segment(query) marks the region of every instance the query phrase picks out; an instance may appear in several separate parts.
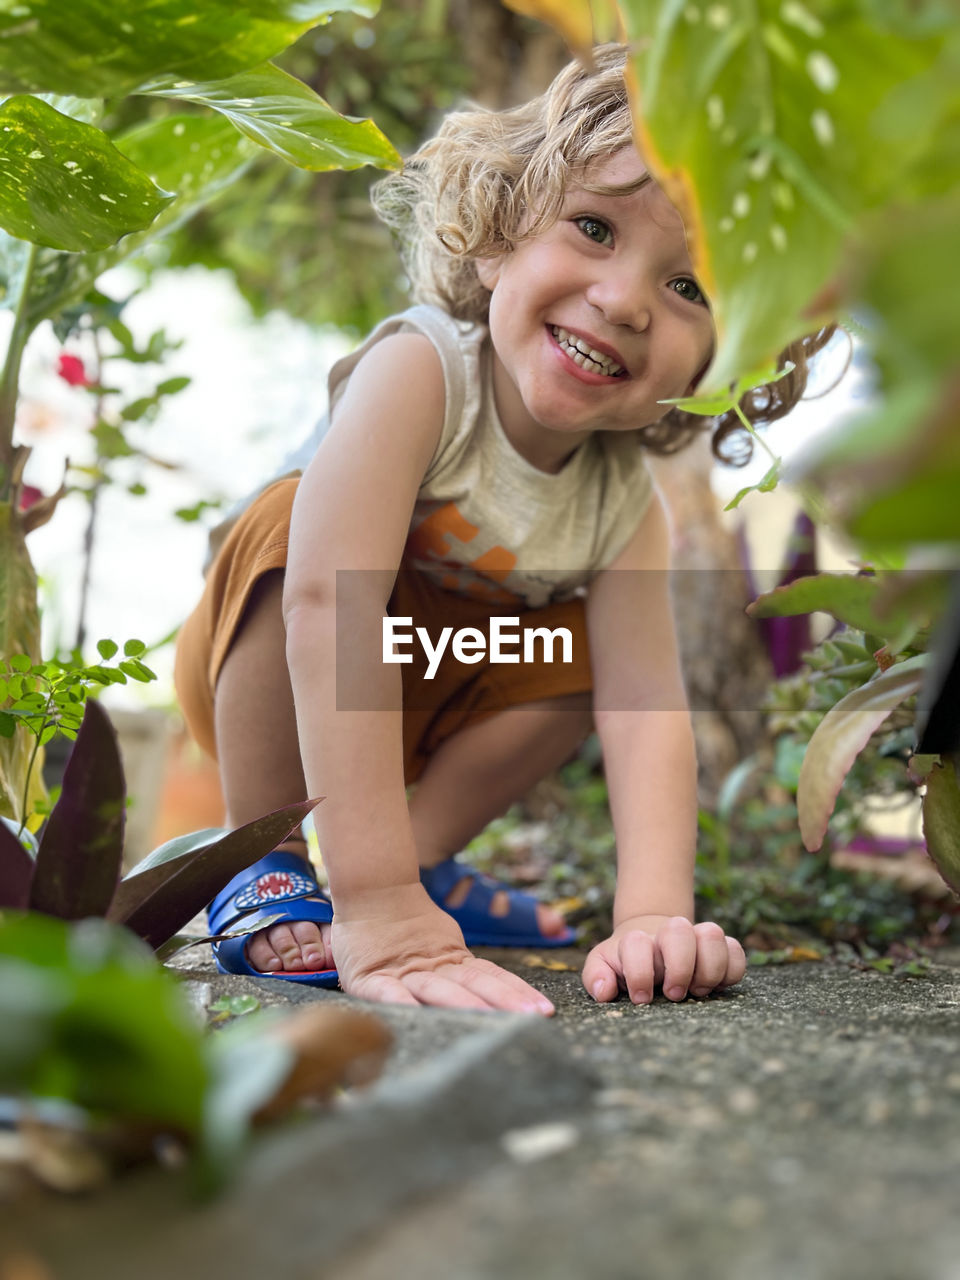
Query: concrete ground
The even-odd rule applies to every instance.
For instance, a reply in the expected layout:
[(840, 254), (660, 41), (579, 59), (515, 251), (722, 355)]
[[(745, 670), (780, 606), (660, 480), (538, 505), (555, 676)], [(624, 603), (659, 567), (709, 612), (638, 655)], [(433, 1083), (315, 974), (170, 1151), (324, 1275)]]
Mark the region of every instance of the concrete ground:
[[(281, 1277), (293, 1280), (582, 1280), (686, 1280), (690, 1277), (766, 1280), (960, 1280), (960, 954), (941, 953), (927, 978), (898, 978), (828, 962), (753, 969), (733, 991), (700, 1002), (596, 1005), (582, 991), (576, 970), (524, 969), (521, 954), (488, 952), (541, 986), (558, 1005), (554, 1020), (402, 1009), (378, 1009), (396, 1033), (395, 1053), (380, 1083), (334, 1109), (260, 1134), (226, 1195), (202, 1209), (186, 1205), (176, 1177), (146, 1169), (96, 1198), (73, 1202), (40, 1197), (20, 1207), (4, 1236), (50, 1269), (36, 1280)], [(253, 992), (266, 1004), (346, 998), (265, 980), (221, 976), (194, 959), (183, 975), (201, 1006), (222, 993)], [(583, 956), (550, 952), (576, 966)]]

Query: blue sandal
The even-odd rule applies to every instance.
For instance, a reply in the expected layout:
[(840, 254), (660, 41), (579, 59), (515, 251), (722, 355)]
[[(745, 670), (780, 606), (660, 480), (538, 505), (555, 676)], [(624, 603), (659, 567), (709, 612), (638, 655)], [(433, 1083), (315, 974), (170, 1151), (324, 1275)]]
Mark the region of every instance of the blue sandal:
[[(551, 948), (572, 945), (575, 941), (575, 932), (569, 927), (561, 934), (549, 937), (542, 934), (537, 924), (536, 911), (538, 900), (529, 894), (509, 887), (450, 858), (430, 868), (421, 868), (420, 878), (431, 899), (446, 911), (460, 925), (467, 946)], [(463, 902), (457, 907), (447, 906), (447, 900), (453, 890), (464, 878), (470, 878), (473, 882)], [(505, 916), (491, 915), (492, 900), (498, 892), (505, 892), (509, 898), (509, 910)]]
[[(239, 873), (216, 896), (207, 909), (210, 934), (223, 932), (242, 920), (250, 925), (261, 919), (273, 918), (274, 923), (310, 921), (320, 924), (330, 922), (333, 917), (333, 905), (321, 892), (309, 863), (303, 858), (289, 852), (275, 851)], [(266, 972), (255, 969), (247, 960), (246, 949), (250, 933), (211, 944), (219, 972), (280, 979), (285, 981), (331, 988), (339, 986), (337, 969), (310, 971)]]

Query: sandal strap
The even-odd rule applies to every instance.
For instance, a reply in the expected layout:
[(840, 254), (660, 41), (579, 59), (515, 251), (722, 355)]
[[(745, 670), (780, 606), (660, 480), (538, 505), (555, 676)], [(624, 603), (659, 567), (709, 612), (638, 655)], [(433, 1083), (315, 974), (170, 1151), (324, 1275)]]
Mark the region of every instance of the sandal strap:
[[(322, 896), (315, 876), (309, 862), (298, 855), (284, 851), (274, 851), (234, 876), (210, 903), (207, 913), (211, 933), (218, 933), (230, 928), (232, 924), (258, 910), (274, 913), (275, 907), (300, 899)], [(326, 919), (332, 918), (332, 908), (328, 902), (317, 903), (330, 909)]]
[[(451, 858), (429, 868), (421, 869), (421, 880), (431, 897), (460, 924), (465, 933), (479, 931), (490, 933), (502, 932), (505, 936), (516, 935), (531, 935), (533, 940), (542, 937), (536, 918), (537, 899), (528, 893), (511, 887)], [(462, 903), (453, 908), (446, 904), (450, 894), (465, 877), (471, 879), (472, 883)], [(491, 915), (491, 908), (494, 897), (499, 892), (507, 893), (510, 907), (505, 916)]]

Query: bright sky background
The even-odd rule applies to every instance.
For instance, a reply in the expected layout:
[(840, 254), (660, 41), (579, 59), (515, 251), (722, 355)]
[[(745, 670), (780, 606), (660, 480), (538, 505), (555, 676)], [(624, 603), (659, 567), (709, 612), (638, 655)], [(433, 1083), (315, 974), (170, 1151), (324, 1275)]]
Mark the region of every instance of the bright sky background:
[[(198, 268), (162, 274), (128, 306), (123, 318), (141, 343), (158, 327), (184, 342), (159, 373), (157, 367), (109, 363), (110, 385), (131, 385), (131, 398), (164, 378), (188, 374), (192, 385), (168, 400), (162, 414), (149, 429), (144, 446), (159, 457), (187, 464), (181, 473), (146, 467), (141, 475), (149, 496), (134, 499), (119, 485), (106, 489), (101, 497), (88, 623), (89, 657), (96, 639), (107, 635), (120, 643), (134, 636), (151, 645), (181, 623), (199, 596), (207, 528), (174, 519), (172, 511), (218, 493), (233, 500), (271, 476), (324, 410), (327, 370), (350, 343), (336, 331), (318, 331), (278, 313), (255, 321), (228, 274)], [(31, 341), (24, 360), (18, 439), (34, 447), (26, 480), (48, 492), (59, 484), (65, 455), (77, 463), (92, 462), (91, 421), (92, 397), (55, 376), (57, 357), (62, 348), (85, 358), (90, 352), (76, 337), (63, 348), (46, 325)], [(62, 503), (51, 523), (30, 536), (29, 549), (44, 583), (44, 652), (72, 643), (76, 625), (87, 502), (76, 495)], [(772, 448), (788, 457), (863, 403), (868, 379), (858, 363), (830, 396), (799, 406), (789, 418), (766, 432)], [(147, 659), (161, 677), (158, 683), (130, 691), (134, 702), (165, 703), (171, 699), (172, 645)], [(760, 453), (746, 470), (717, 469), (714, 486), (724, 500), (765, 473), (769, 461)], [(122, 297), (134, 289), (138, 277), (124, 267), (104, 276), (100, 287), (111, 296)], [(821, 379), (831, 382), (845, 359), (846, 340), (823, 365)], [(749, 496), (745, 505), (769, 502), (768, 494)], [(0, 331), (5, 339), (10, 317), (4, 314)]]

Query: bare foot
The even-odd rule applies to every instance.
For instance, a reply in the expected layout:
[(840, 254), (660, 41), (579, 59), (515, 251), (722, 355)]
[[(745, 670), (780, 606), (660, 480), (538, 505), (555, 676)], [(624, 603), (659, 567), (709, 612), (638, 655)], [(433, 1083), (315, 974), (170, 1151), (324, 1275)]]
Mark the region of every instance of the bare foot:
[(278, 924), (254, 934), (247, 945), (246, 952), (249, 963), (263, 973), (321, 971), (335, 968), (330, 943), (331, 924), (318, 925), (310, 920), (287, 924)]
[[(553, 937), (564, 933), (567, 928), (566, 921), (558, 912), (543, 904), (538, 904), (536, 908), (536, 919), (539, 930), (546, 937)], [(473, 878), (464, 876), (453, 888), (444, 901), (446, 907), (454, 909), (462, 905), (468, 896), (473, 883)], [(508, 915), (510, 907), (509, 895), (505, 890), (496, 892), (490, 903), (490, 916), (496, 918), (502, 918)]]

